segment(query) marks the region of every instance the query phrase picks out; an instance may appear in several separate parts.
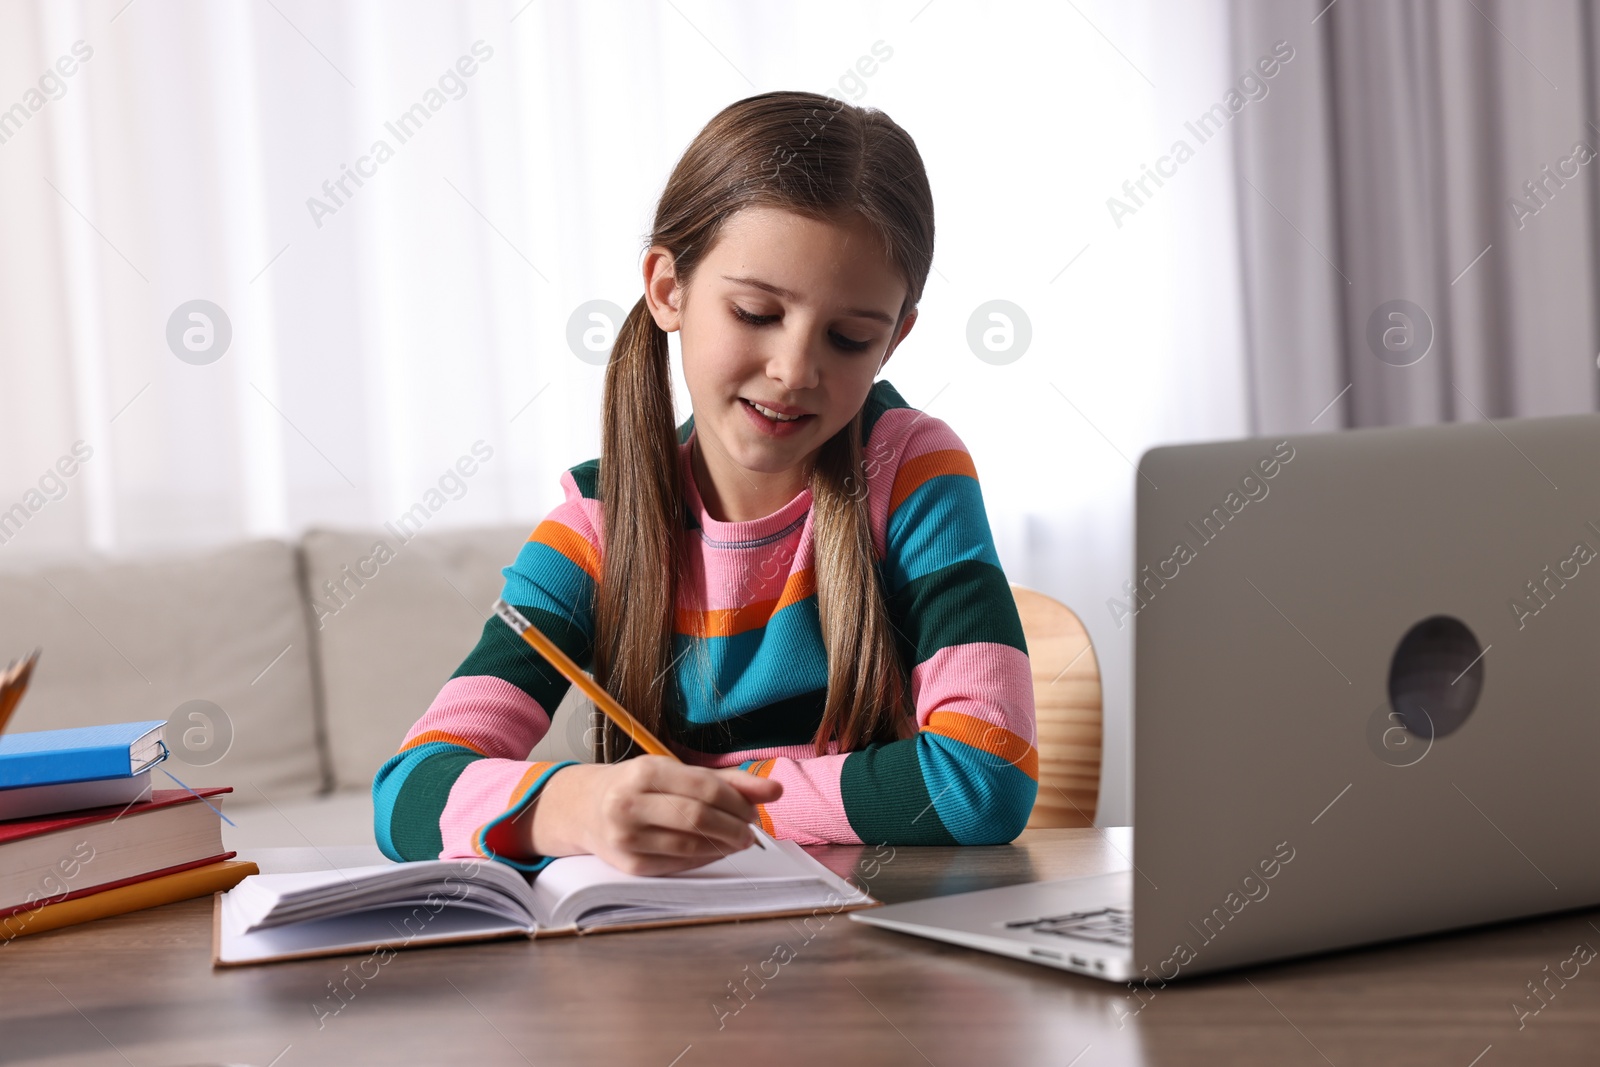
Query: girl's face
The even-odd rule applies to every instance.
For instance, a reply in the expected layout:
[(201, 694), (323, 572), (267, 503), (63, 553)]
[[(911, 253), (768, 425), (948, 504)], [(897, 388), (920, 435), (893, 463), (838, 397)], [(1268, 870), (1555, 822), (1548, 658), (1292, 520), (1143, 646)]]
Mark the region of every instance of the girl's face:
[(645, 263), (647, 302), (664, 331), (681, 330), (684, 375), (691, 398), (703, 465), (713, 485), (700, 487), (707, 504), (726, 522), (759, 517), (779, 508), (803, 488), (813, 454), (860, 410), (877, 373), (915, 321), (915, 310), (896, 329), (896, 318), (908, 290), (868, 225), (856, 215), (844, 223), (822, 222), (776, 208), (754, 207), (739, 212), (724, 224), (720, 237), (698, 266), (689, 291), (678, 285), (667, 250), (652, 247)]

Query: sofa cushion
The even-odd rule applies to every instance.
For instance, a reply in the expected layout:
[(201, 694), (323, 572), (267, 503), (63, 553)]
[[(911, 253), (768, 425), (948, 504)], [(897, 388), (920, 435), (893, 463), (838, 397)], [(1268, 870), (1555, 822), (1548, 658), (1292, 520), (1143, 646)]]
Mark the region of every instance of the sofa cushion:
[[(225, 848), (240, 852), (240, 859), (253, 859), (252, 851), (263, 848), (284, 848), (328, 850), (336, 846), (364, 846), (376, 851), (373, 807), (370, 789), (346, 790), (268, 804), (230, 804), (224, 809), (233, 824), (222, 827)], [(387, 862), (380, 853), (376, 858), (359, 858), (349, 866)], [(332, 859), (336, 855), (330, 851), (325, 854)]]
[[(307, 598), (311, 608), (332, 774), (337, 788), (365, 788), (476, 643), (504, 585), (501, 569), (511, 564), (532, 528), (531, 524), (415, 534), (401, 541), (402, 532), (387, 528), (364, 530), (310, 529), (302, 539)], [(583, 744), (593, 706), (574, 687), (554, 713), (552, 729), (532, 752), (536, 759), (587, 759)]]
[[(164, 770), (190, 786), (232, 785), (238, 794), (231, 803), (264, 803), (307, 796), (324, 788), (326, 770), (318, 746), (309, 628), (294, 549), (278, 541), (258, 540), (180, 556), (127, 559), (94, 556), (47, 563), (0, 557), (0, 663), (39, 646), (43, 651), (29, 688), (8, 730), (15, 732), (148, 719), (167, 719), (166, 740), (173, 753)], [(159, 769), (156, 785), (174, 786)]]

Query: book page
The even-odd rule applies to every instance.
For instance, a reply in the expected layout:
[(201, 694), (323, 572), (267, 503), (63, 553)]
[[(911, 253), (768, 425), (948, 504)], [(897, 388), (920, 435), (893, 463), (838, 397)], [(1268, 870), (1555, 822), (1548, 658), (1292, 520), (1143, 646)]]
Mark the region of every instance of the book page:
[(582, 914), (607, 909), (609, 922), (644, 921), (678, 916), (689, 917), (847, 903), (868, 902), (872, 899), (824, 867), (792, 841), (778, 841), (763, 835), (762, 845), (755, 845), (697, 868), (660, 876), (628, 875), (593, 855), (570, 856), (555, 860), (535, 876), (533, 883), (535, 914), (542, 926), (566, 926), (579, 921)]
[(470, 908), (446, 907), (433, 914), (424, 907), (386, 907), (247, 932), (227, 893), (221, 896), (216, 932), (215, 962), (223, 965), (249, 963), (311, 955), (323, 955), (377, 948), (398, 949), (417, 944), (527, 935), (531, 929), (513, 921)]
[(247, 879), (229, 893), (230, 909), (227, 913), (240, 923), (239, 933), (311, 921), (383, 907), (424, 907), (433, 915), (444, 909), (489, 912), (524, 929), (532, 926), (531, 893), (523, 874), (505, 865), (483, 861), (426, 861), (285, 874), (257, 875)]

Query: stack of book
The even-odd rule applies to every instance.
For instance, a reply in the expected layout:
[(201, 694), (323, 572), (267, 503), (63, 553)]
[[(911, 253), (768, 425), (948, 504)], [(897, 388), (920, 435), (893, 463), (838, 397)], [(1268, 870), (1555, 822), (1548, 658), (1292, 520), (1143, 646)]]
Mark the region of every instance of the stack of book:
[(166, 758), (162, 721), (141, 722), (0, 736), (0, 944), (20, 936), (228, 889), (258, 869), (224, 848), (221, 830), (221, 797), (232, 789), (152, 789), (153, 768)]

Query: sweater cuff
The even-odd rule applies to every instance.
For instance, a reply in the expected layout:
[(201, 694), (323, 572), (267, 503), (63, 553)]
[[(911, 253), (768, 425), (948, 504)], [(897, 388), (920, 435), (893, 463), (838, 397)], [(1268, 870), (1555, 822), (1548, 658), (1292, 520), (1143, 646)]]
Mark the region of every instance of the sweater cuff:
[(491, 832), (531, 807), (543, 786), (555, 772), (579, 761), (524, 761), (500, 759), (475, 760), (464, 769), (452, 787), (440, 819), (442, 846), (439, 859), (486, 859), (504, 863), (520, 871), (531, 873), (541, 870), (553, 857), (520, 860), (495, 853), (486, 843)]

